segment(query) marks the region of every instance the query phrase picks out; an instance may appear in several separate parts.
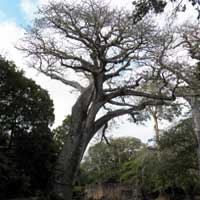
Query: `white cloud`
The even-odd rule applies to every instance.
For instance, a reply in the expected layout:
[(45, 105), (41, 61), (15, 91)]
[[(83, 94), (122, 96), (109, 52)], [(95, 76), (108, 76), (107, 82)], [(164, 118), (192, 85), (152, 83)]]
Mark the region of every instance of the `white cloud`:
[(1, 22), (0, 25), (1, 29), (0, 30), (0, 41), (1, 45), (0, 50), (1, 55), (8, 57), (10, 59), (16, 60), (15, 61), (16, 63), (21, 64), (21, 59), (19, 59), (23, 57), (19, 55), (21, 55), (14, 47), (16, 43), (17, 40), (23, 35), (24, 31), (13, 22), (11, 21), (3, 21), (5, 22)]
[[(20, 5), (21, 10), (22, 10), (25, 15), (27, 20), (30, 21), (32, 21), (34, 19), (35, 13), (36, 12), (38, 7), (48, 4), (51, 0), (21, 0)], [(130, 0), (105, 0), (105, 2), (108, 2), (111, 6), (115, 8), (116, 7), (118, 8), (123, 7), (132, 10), (132, 1)], [(71, 0), (67, 0), (67, 2), (80, 2), (83, 0), (75, 0), (77, 1)], [(66, 2), (66, 0), (54, 0), (54, 2), (58, 2), (62, 1)], [(1, 11), (0, 13), (0, 18), (1, 16)]]
[[(20, 3), (20, 7), (23, 12), (26, 16), (27, 20), (31, 21), (32, 20), (33, 20), (35, 16), (35, 12), (37, 11), (37, 8), (43, 5), (49, 4), (48, 3), (52, 0), (21, 0)], [(54, 0), (54, 2), (55, 2), (60, 0)]]
[(153, 139), (154, 137), (154, 132), (153, 127), (151, 122), (150, 121), (145, 125), (136, 125), (138, 124), (124, 122), (123, 124), (120, 124), (120, 127), (116, 128), (113, 129), (111, 133), (113, 136), (118, 137), (128, 136), (133, 137), (139, 138), (142, 142), (147, 143), (149, 139)]
[(38, 3), (37, 1), (33, 0), (21, 0), (20, 5), (20, 6), (22, 10), (25, 14), (28, 20), (32, 20), (34, 17), (34, 13), (36, 10)]
[(51, 98), (54, 100), (55, 110), (55, 115), (56, 117), (55, 122), (55, 126), (61, 124), (63, 119), (66, 115), (71, 113), (71, 108), (74, 103), (75, 99), (76, 99), (74, 94), (71, 94), (68, 88), (62, 84), (56, 81), (52, 81), (52, 80), (34, 70), (27, 67), (26, 62), (21, 52), (15, 48), (15, 46), (19, 39), (23, 36), (24, 32), (24, 30), (16, 25), (17, 24), (11, 21), (3, 21), (5, 22), (0, 22), (0, 43), (1, 45), (0, 50), (0, 54), (10, 60), (13, 60), (19, 68), (25, 70), (26, 76), (35, 80), (37, 84), (41, 85), (44, 89), (48, 90)]
[(38, 0), (38, 5), (40, 5), (49, 4), (47, 3), (51, 0)]

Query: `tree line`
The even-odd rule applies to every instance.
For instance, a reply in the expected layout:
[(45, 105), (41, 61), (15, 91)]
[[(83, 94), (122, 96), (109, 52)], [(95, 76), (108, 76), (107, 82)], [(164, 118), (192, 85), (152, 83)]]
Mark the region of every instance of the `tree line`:
[(39, 193), (46, 190), (53, 167), (53, 163), (55, 162), (57, 153), (53, 139), (53, 135), (50, 128), (54, 121), (53, 106), (53, 102), (50, 98), (48, 92), (40, 87), (32, 80), (25, 77), (23, 72), (18, 70), (15, 64), (1, 57), (0, 60), (0, 135), (0, 196), (1, 199), (13, 198), (23, 196), (30, 196), (38, 192)]
[(83, 189), (78, 191), (84, 192), (85, 185), (91, 184), (104, 183), (120, 183), (132, 185), (132, 188), (137, 190), (137, 199), (155, 199), (162, 195), (167, 196), (171, 199), (196, 199), (200, 186), (197, 163), (197, 155), (195, 149), (197, 144), (194, 133), (191, 126), (192, 126), (191, 119), (189, 118), (181, 121), (176, 125), (167, 130), (164, 130), (160, 136), (159, 149), (157, 145), (151, 146), (144, 144), (137, 138), (127, 137), (112, 139), (111, 140), (109, 145), (104, 142), (100, 142), (89, 148), (88, 153), (84, 160), (81, 164), (80, 181), (75, 187), (82, 188)]

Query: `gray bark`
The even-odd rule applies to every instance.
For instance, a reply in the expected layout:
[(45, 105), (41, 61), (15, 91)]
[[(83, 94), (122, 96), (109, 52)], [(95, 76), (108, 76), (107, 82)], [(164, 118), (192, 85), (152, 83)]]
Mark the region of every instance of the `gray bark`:
[(70, 133), (67, 138), (64, 146), (62, 151), (60, 155), (56, 166), (55, 175), (54, 185), (53, 192), (62, 199), (70, 200), (72, 197), (73, 181), (75, 178), (77, 170), (77, 168), (84, 152), (87, 141), (83, 136), (83, 132), (78, 132)]
[(189, 101), (190, 105), (191, 105), (192, 113), (192, 118), (194, 130), (195, 136), (196, 134), (197, 144), (197, 149), (198, 165), (198, 172), (200, 176), (200, 98), (197, 96), (193, 97), (191, 97)]
[(62, 150), (59, 156), (56, 167), (54, 177), (53, 189), (53, 193), (57, 196), (62, 199), (68, 200), (72, 199), (72, 194), (73, 184), (79, 164), (82, 158), (86, 148), (91, 138), (91, 132), (90, 134), (91, 127), (89, 127), (87, 122), (88, 118), (88, 110), (91, 100), (93, 93), (93, 89), (90, 85), (80, 96), (73, 107), (72, 112), (71, 120), (71, 125), (70, 130), (67, 136)]

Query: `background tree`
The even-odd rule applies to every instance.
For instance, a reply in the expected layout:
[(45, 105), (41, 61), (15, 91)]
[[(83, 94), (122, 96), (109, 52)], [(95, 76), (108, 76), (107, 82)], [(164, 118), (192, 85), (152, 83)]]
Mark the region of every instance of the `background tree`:
[(149, 56), (153, 58), (155, 62), (151, 66), (156, 73), (162, 74), (166, 81), (169, 88), (172, 87), (175, 82), (179, 82), (181, 86), (176, 92), (176, 96), (184, 98), (189, 104), (191, 108), (192, 118), (195, 132), (198, 143), (197, 151), (199, 160), (198, 165), (200, 170), (200, 126), (199, 97), (199, 67), (199, 44), (200, 40), (199, 31), (200, 27), (198, 22), (193, 24), (185, 24), (180, 27), (173, 27), (166, 30), (160, 35), (155, 42), (157, 47), (154, 51), (149, 52)]
[(83, 163), (81, 164), (81, 168), (88, 177), (89, 179), (89, 183), (102, 182), (121, 182), (120, 177), (122, 166), (123, 163), (135, 158), (136, 154), (136, 153), (142, 146), (143, 145), (140, 140), (135, 138), (129, 137), (124, 137), (123, 138), (111, 139), (110, 143), (109, 144), (102, 142), (98, 143), (93, 146), (89, 148), (88, 153), (84, 159)]
[(135, 185), (140, 177), (140, 186), (143, 196), (148, 195), (154, 194), (156, 195), (164, 193), (168, 193), (172, 198), (179, 199), (184, 199), (184, 196), (186, 196), (190, 199), (194, 199), (194, 195), (198, 194), (199, 186), (199, 180), (197, 164), (197, 155), (195, 150), (196, 142), (195, 135), (192, 129), (192, 124), (191, 119), (187, 119), (180, 122), (176, 125), (172, 127), (168, 130), (164, 131), (160, 139), (160, 159), (157, 159), (157, 152), (155, 148), (149, 147), (145, 147), (139, 151), (135, 158), (129, 161), (124, 163), (122, 170), (121, 177), (123, 182), (127, 182)]
[(0, 185), (0, 198), (13, 198), (19, 196), (25, 196), (34, 195), (38, 192), (43, 192), (47, 189), (46, 186), (49, 181), (49, 178), (56, 158), (53, 139), (50, 127), (54, 120), (53, 107), (53, 103), (47, 92), (37, 85), (32, 80), (25, 78), (22, 71), (18, 71), (15, 65), (1, 57), (0, 60), (0, 134), (0, 177), (1, 182)]
[(154, 124), (155, 140), (156, 144), (158, 147), (159, 149), (160, 135), (161, 134), (160, 132), (159, 121), (164, 120), (171, 122), (172, 122), (172, 120), (181, 115), (181, 104), (179, 103), (172, 103), (168, 105), (158, 106), (148, 106), (147, 108), (147, 112), (149, 112), (150, 116), (151, 118), (152, 116), (153, 124)]
[(64, 144), (65, 138), (66, 140), (67, 135), (69, 132), (71, 120), (71, 118), (68, 114), (68, 116), (65, 116), (67, 117), (63, 120), (62, 125), (59, 126), (54, 129), (53, 128), (54, 141), (56, 142), (57, 148), (58, 150), (59, 148), (59, 152), (61, 151)]
[[(161, 146), (163, 154), (163, 157), (165, 161), (164, 165), (166, 166), (168, 173), (165, 174), (165, 179), (169, 180), (172, 188), (173, 184), (175, 187), (183, 189), (186, 195), (188, 195), (190, 199), (194, 199), (194, 193), (198, 193), (200, 180), (198, 173), (198, 161), (196, 149), (197, 143), (196, 137), (192, 127), (192, 122), (191, 118), (180, 121), (176, 126), (175, 126), (170, 129), (164, 133), (161, 139)], [(170, 176), (170, 174), (174, 174), (174, 176)]]
[[(185, 198), (193, 200), (198, 193), (200, 185), (197, 164), (197, 155), (195, 150), (196, 142), (195, 135), (192, 128), (192, 123), (191, 118), (180, 121), (179, 123), (164, 131), (160, 137), (160, 158), (157, 157), (157, 149), (151, 146), (143, 145), (138, 139), (132, 138), (123, 138), (113, 139), (110, 146), (104, 143), (99, 143), (91, 147), (90, 148), (87, 156), (81, 165), (81, 171), (85, 181), (82, 181), (82, 185), (101, 182), (113, 182), (127, 183), (133, 185), (133, 189), (137, 189), (138, 198), (152, 197), (151, 196), (155, 198), (160, 195), (168, 195), (175, 199), (185, 199)], [(130, 140), (133, 145), (129, 146)], [(112, 146), (113, 143), (118, 145)]]
[(194, 7), (194, 11), (196, 10), (198, 14), (197, 17), (198, 20), (200, 17), (200, 2), (197, 0), (192, 0), (184, 1), (178, 0), (172, 1), (160, 0), (162, 1), (152, 0), (141, 0), (137, 1), (133, 0), (133, 4), (135, 8), (133, 12), (133, 15), (136, 20), (140, 20), (146, 15), (149, 13), (153, 12), (157, 14), (160, 13), (164, 12), (166, 6), (171, 3), (176, 5), (173, 11), (174, 15), (176, 16), (178, 12), (185, 12), (187, 9), (189, 4), (190, 4)]
[[(171, 122), (178, 117), (180, 117), (183, 113), (184, 103), (182, 103), (179, 101), (175, 101), (167, 103), (164, 105), (153, 105), (147, 106), (145, 110), (146, 112), (146, 116), (147, 120), (148, 118), (152, 119), (155, 135), (155, 141), (158, 148), (159, 150), (160, 131), (159, 123), (163, 120), (170, 122)], [(157, 90), (157, 85), (162, 85), (161, 88), (166, 86), (168, 84), (165, 80), (165, 78), (163, 74), (161, 73), (156, 73), (152, 70), (153, 71), (150, 70), (146, 73), (152, 73), (152, 75), (150, 75), (150, 79), (148, 76), (148, 84), (145, 84), (144, 86), (145, 88), (144, 89), (150, 93), (157, 95), (159, 94)]]
[[(140, 84), (144, 83), (143, 79), (135, 74), (135, 70), (141, 61), (146, 59), (145, 54), (146, 50), (154, 47), (151, 42), (152, 38), (156, 38), (157, 32), (151, 22), (147, 20), (142, 20), (136, 24), (131, 12), (124, 10), (111, 9), (107, 4), (97, 1), (82, 1), (84, 2), (73, 4), (63, 3), (50, 3), (46, 6), (41, 8), (36, 19), (33, 27), (28, 30), (23, 40), (23, 44), (19, 48), (33, 58), (33, 67), (53, 79), (59, 80), (66, 85), (70, 86), (79, 92), (79, 96), (72, 109), (71, 118), (71, 126), (61, 153), (59, 157), (55, 173), (54, 192), (62, 198), (71, 199), (73, 181), (84, 152), (89, 142), (96, 132), (107, 125), (109, 121), (116, 117), (127, 114), (134, 116), (147, 105), (158, 104), (164, 103), (163, 100), (173, 100), (174, 96), (170, 93), (165, 98), (161, 90), (159, 95), (154, 95), (141, 91)], [(106, 107), (110, 109), (102, 111)], [(143, 98), (143, 101), (139, 101)]]

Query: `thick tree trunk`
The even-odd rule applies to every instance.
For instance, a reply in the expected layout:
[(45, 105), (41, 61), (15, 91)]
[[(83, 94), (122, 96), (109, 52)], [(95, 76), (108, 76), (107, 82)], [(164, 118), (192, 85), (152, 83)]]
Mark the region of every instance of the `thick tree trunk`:
[(70, 130), (67, 136), (62, 150), (59, 156), (55, 170), (54, 177), (53, 190), (53, 194), (64, 200), (71, 200), (72, 198), (73, 182), (75, 178), (79, 165), (84, 153), (87, 146), (92, 137), (92, 119), (89, 124), (88, 121), (90, 119), (90, 115), (88, 114), (88, 110), (91, 105), (91, 101), (93, 93), (93, 89), (90, 85), (80, 96), (76, 102), (72, 109)]
[(200, 99), (197, 97), (192, 97), (189, 102), (191, 106), (192, 112), (192, 118), (194, 130), (195, 136), (196, 134), (197, 144), (197, 150), (198, 164), (199, 176), (200, 174)]
[(61, 199), (70, 200), (72, 199), (72, 196), (73, 182), (75, 178), (77, 170), (83, 155), (88, 142), (87, 138), (84, 138), (84, 133), (80, 128), (80, 131), (71, 133), (67, 136), (66, 141), (63, 148), (58, 160), (55, 171), (54, 188), (54, 194), (60, 197)]

